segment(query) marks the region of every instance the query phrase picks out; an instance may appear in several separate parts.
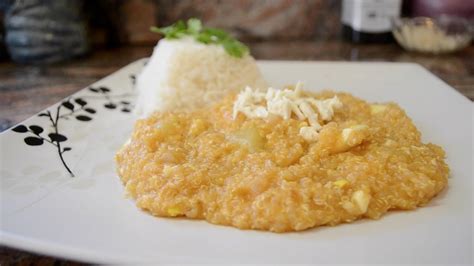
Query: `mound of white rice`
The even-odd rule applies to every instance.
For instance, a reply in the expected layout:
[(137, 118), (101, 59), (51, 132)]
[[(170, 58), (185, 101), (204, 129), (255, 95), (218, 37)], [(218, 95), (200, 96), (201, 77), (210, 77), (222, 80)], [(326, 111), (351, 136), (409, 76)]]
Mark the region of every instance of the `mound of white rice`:
[(155, 111), (176, 110), (192, 110), (220, 99), (230, 91), (239, 91), (247, 86), (264, 89), (267, 85), (257, 66), (253, 57), (246, 55), (241, 58), (233, 57), (226, 53), (221, 45), (207, 45), (197, 42), (190, 38), (183, 39), (173, 40), (161, 39), (155, 48), (152, 56), (142, 72), (137, 78), (137, 86), (139, 94), (135, 112), (141, 116), (146, 116)]

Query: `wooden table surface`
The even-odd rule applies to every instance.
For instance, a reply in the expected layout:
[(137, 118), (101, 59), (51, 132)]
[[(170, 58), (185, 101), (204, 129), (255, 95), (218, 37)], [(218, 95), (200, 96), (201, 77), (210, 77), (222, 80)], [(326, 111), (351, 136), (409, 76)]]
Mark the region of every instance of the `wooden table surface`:
[[(25, 119), (67, 96), (137, 59), (149, 56), (153, 47), (123, 47), (112, 49), (97, 49), (87, 56), (64, 63), (47, 66), (35, 66), (17, 65), (11, 62), (0, 62), (0, 131), (4, 130)], [(420, 64), (442, 79), (470, 99), (474, 101), (474, 45), (454, 54), (437, 56), (411, 53), (404, 51), (396, 44), (374, 45), (355, 45), (338, 41), (325, 42), (297, 41), (299, 42), (261, 43), (249, 43), (253, 54), (258, 59), (343, 61), (373, 61), (412, 62)], [(15, 263), (22, 265), (38, 264), (43, 265), (71, 265), (76, 263), (55, 258), (33, 254), (5, 247), (0, 247), (0, 265), (7, 265)]]

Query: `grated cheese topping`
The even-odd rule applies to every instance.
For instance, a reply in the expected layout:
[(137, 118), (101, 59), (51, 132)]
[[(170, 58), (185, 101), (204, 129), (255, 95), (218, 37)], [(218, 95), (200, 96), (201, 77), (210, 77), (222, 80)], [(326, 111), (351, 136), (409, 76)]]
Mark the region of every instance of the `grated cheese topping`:
[(307, 120), (310, 125), (300, 128), (299, 134), (306, 140), (310, 142), (317, 141), (319, 135), (319, 131), (322, 127), (319, 121), (327, 122), (331, 120), (334, 114), (335, 109), (342, 107), (342, 104), (337, 96), (328, 99), (320, 100), (310, 97), (306, 97), (302, 90), (302, 84), (298, 81), (294, 90), (290, 89), (286, 89), (278, 90), (270, 87), (266, 92), (255, 90), (248, 86), (242, 91), (238, 95), (233, 107), (233, 120), (237, 117), (239, 112), (250, 118), (266, 118), (270, 115), (276, 115), (281, 117), (286, 120), (291, 118), (293, 115), (300, 120)]
[(343, 139), (345, 143), (350, 144), (351, 140), (351, 138), (355, 133), (363, 131), (368, 129), (368, 126), (364, 125), (355, 125), (348, 128), (343, 129), (342, 134)]

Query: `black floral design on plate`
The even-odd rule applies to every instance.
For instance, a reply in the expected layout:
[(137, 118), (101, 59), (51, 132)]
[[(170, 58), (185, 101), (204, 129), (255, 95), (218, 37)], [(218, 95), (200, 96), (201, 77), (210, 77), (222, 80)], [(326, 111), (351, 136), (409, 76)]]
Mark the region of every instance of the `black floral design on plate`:
[[(49, 119), (53, 132), (45, 133), (44, 128), (38, 125), (26, 125), (20, 124), (14, 127), (12, 131), (23, 134), (29, 134), (24, 139), (25, 143), (30, 146), (40, 146), (46, 143), (55, 147), (58, 153), (60, 159), (64, 167), (72, 178), (74, 175), (63, 156), (64, 153), (72, 150), (72, 147), (64, 146), (68, 140), (67, 136), (60, 132), (59, 126), (60, 120), (65, 120), (74, 119), (80, 122), (88, 122), (93, 120), (93, 116), (97, 113), (97, 110), (89, 106), (85, 99), (97, 99), (106, 100), (103, 104), (104, 107), (111, 110), (119, 110), (124, 113), (130, 113), (133, 107), (127, 99), (131, 98), (135, 95), (131, 93), (127, 93), (111, 95), (111, 89), (102, 85), (101, 87), (90, 87), (89, 90), (95, 95), (86, 95), (76, 98), (72, 97), (65, 100), (58, 104), (55, 114), (48, 110), (37, 115), (40, 117), (45, 117)], [(135, 83), (135, 74), (129, 76), (133, 86)]]
[[(88, 104), (83, 98), (71, 98), (62, 102), (58, 105), (54, 114), (49, 110), (45, 112), (38, 114), (39, 117), (47, 117), (49, 120), (54, 131), (49, 133), (45, 137), (44, 128), (38, 125), (31, 125), (27, 126), (22, 124), (18, 125), (12, 129), (14, 132), (21, 133), (29, 133), (31, 134), (23, 139), (25, 143), (30, 146), (40, 146), (46, 143), (48, 143), (56, 148), (60, 159), (63, 165), (70, 175), (74, 178), (74, 175), (65, 160), (63, 154), (68, 151), (72, 150), (72, 147), (62, 146), (68, 139), (65, 135), (59, 132), (59, 122), (63, 119), (67, 120), (74, 117), (77, 121), (85, 122), (93, 120), (92, 115), (96, 113), (96, 110), (86, 105)], [(62, 113), (63, 109), (68, 111), (66, 113)]]
[[(102, 105), (106, 108), (110, 110), (119, 110), (123, 112), (127, 113), (131, 112), (132, 108), (133, 108), (130, 102), (125, 100), (117, 100), (117, 98), (121, 98), (131, 96), (131, 94), (112, 95), (110, 94), (111, 90), (107, 87), (102, 86), (100, 87), (90, 87), (89, 90), (102, 97), (107, 101)], [(132, 79), (132, 82), (134, 82), (134, 79)]]

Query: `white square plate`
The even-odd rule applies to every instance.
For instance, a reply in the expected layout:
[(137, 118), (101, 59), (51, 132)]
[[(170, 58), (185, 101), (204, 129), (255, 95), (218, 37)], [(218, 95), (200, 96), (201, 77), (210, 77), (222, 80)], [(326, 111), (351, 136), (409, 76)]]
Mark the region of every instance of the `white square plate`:
[(152, 217), (136, 208), (131, 200), (125, 198), (122, 185), (115, 172), (114, 154), (128, 137), (135, 119), (129, 111), (134, 102), (133, 76), (141, 70), (145, 61), (139, 60), (47, 109), (0, 135), (1, 155), (0, 175), (1, 189), (1, 244), (56, 256), (97, 263), (170, 262), (335, 263), (472, 263), (472, 103), (453, 89), (421, 67), (415, 64), (379, 63), (284, 62), (272, 61), (259, 62), (263, 74), (275, 86), (303, 81), (307, 88), (318, 89), (328, 88), (349, 92), (368, 101), (395, 101), (404, 108), (423, 134), (423, 141), (436, 143), (446, 150), (451, 173), (448, 188), (428, 205), (415, 211), (393, 212), (376, 221), (365, 220), (333, 227), (322, 227), (297, 233), (280, 234), (256, 231), (244, 231), (229, 227), (212, 225), (203, 221)]

